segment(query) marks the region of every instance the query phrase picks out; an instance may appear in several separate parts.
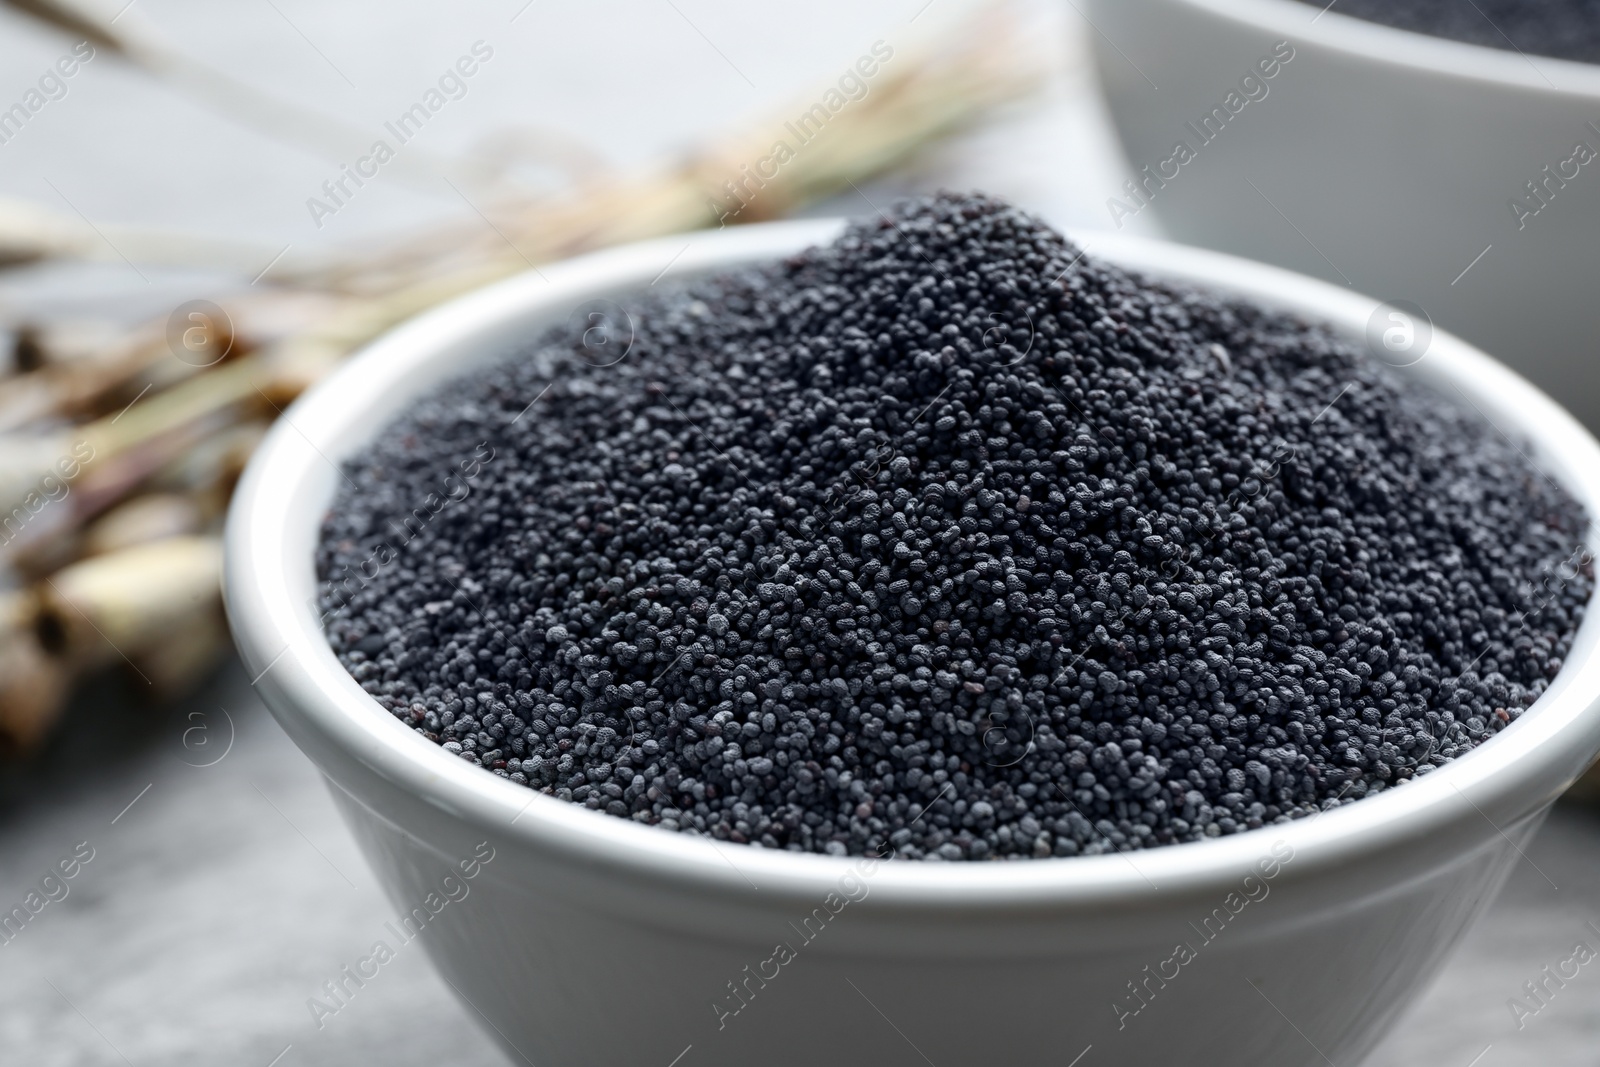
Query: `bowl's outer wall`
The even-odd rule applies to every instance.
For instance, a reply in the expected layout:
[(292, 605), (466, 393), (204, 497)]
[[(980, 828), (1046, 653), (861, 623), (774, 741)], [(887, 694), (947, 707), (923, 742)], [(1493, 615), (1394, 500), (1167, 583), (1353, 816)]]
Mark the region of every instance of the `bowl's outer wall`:
[[(1537, 207), (1526, 186), (1571, 156), (1578, 141), (1600, 152), (1600, 68), (1445, 42), (1328, 14), (1312, 22), (1322, 5), (1246, 0), (1088, 0), (1097, 67), (1117, 129), (1134, 172), (1172, 156), (1175, 142), (1200, 143), (1184, 124), (1201, 120), (1278, 41), (1289, 40), (1296, 55), (1270, 83), (1267, 97), (1248, 104), (1178, 177), (1156, 190), (1149, 207), (1174, 239), (1288, 267), (1390, 301), (1411, 301), (1439, 324), (1510, 364), (1561, 401), (1591, 428), (1600, 428), (1595, 348), (1600, 332), (1600, 159), (1580, 167), (1574, 179), (1549, 186), (1549, 203), (1522, 224), (1511, 207), (1513, 197)], [(1124, 190), (1105, 191), (1128, 202)]]
[[(800, 933), (845, 864), (725, 846), (700, 866), (638, 860), (644, 844), (676, 862), (704, 845), (525, 792), (446, 755), (378, 709), (308, 630), (309, 607), (284, 602), (278, 581), (298, 600), (310, 590), (315, 521), (338, 481), (330, 462), (359, 443), (327, 429), (357, 389), (368, 438), (411, 397), (590, 296), (616, 296), (646, 284), (660, 264), (630, 262), (628, 278), (564, 288), (575, 268), (550, 269), (560, 302), (528, 283), (488, 315), (431, 318), (351, 364), (345, 377), (291, 411), (248, 471), (229, 523), (228, 606), (243, 655), (269, 708), (334, 785), (334, 794), (399, 914), (409, 914), (485, 838), (497, 851), (464, 900), (444, 909), (418, 940), (513, 1055), (543, 1064), (667, 1063), (692, 1045), (682, 1063), (865, 1064), (912, 1058), (911, 1043), (938, 1064), (1068, 1063), (1090, 1044), (1094, 1064), (1181, 1062), (1288, 1065), (1354, 1061), (1375, 1043), (1492, 898), (1548, 804), (1600, 747), (1600, 729), (1589, 705), (1529, 717), (1437, 777), (1281, 830), (1309, 844), (1269, 882), (1244, 877), (1279, 829), (1146, 854), (937, 870), (927, 865), (881, 864), (863, 899), (842, 906), (812, 943)], [(1134, 245), (1116, 252), (1122, 261), (1282, 292), (1285, 300), (1338, 308), (1345, 325), (1366, 315), (1346, 294), (1296, 292), (1290, 278), (1190, 250)], [(1525, 387), (1490, 366), (1460, 369), (1491, 411), (1490, 390), (1517, 398)], [(1582, 725), (1525, 755), (1540, 773), (1509, 773), (1503, 760), (1563, 721)], [(1199, 929), (1218, 906), (1266, 890), (1208, 943)], [(925, 873), (945, 889), (991, 872), (1006, 879), (969, 899), (928, 889)], [(1199, 857), (1229, 855), (1250, 852), (1227, 876), (1187, 877)], [(1594, 442), (1569, 442), (1553, 475), (1574, 482)], [(1321, 848), (1311, 831), (1360, 824), (1360, 847)], [(721, 1026), (713, 1003), (737, 1006), (728, 984), (748, 982), (756, 997)], [(764, 988), (758, 973), (781, 940), (798, 950)], [(1181, 940), (1197, 953), (1165, 987), (1158, 973)], [(1590, 693), (1597, 665), (1584, 660), (1560, 680)], [(1542, 413), (1552, 438), (1576, 429), (1553, 409)], [(1452, 349), (1440, 372), (1482, 357)], [(1118, 1016), (1141, 1003), (1130, 983), (1156, 995), (1134, 1017)], [(640, 834), (624, 847), (585, 845)], [(376, 916), (374, 938), (394, 939)]]
[[(846, 906), (826, 924), (801, 925), (823, 901), (777, 908), (748, 928), (695, 936), (660, 920), (649, 891), (635, 887), (631, 913), (603, 913), (560, 864), (501, 878), (490, 863), (459, 906), (449, 906), (419, 940), (449, 983), (485, 1019), (513, 1062), (601, 1067), (624, 1063), (667, 1064), (687, 1047), (684, 1065), (804, 1067), (920, 1062), (910, 1044), (942, 1067), (1006, 1064), (1063, 1066), (1091, 1045), (1093, 1062), (1129, 1067), (1176, 1063), (1310, 1067), (1361, 1062), (1439, 966), (1448, 950), (1489, 905), (1541, 817), (1536, 817), (1396, 891), (1352, 898), (1346, 907), (1298, 917), (1294, 899), (1270, 893), (1224, 927), (1205, 910), (1147, 920), (1140, 936), (1124, 936), (1120, 946), (1028, 955), (1001, 949), (985, 954), (943, 953), (939, 926), (916, 930), (920, 952), (913, 956), (862, 952), (855, 924), (871, 924), (871, 898)], [(335, 786), (334, 797), (397, 907), (406, 912), (437, 890), (452, 864), (431, 845), (460, 848), (459, 826), (398, 828)], [(1170, 982), (1156, 974), (1181, 940), (1196, 951)], [(781, 941), (795, 952), (769, 983), (758, 972)], [(1254, 923), (1294, 922), (1289, 936), (1254, 936)], [(714, 1005), (743, 1001), (749, 1005), (725, 1018)], [(747, 991), (734, 1001), (728, 983)]]

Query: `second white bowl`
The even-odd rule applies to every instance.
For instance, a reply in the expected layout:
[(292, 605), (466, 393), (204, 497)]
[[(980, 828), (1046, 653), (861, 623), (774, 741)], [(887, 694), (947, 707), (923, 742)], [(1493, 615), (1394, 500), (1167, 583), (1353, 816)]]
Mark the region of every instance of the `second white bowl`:
[[(1573, 162), (1579, 143), (1600, 154), (1600, 66), (1534, 56), (1430, 37), (1348, 17), (1324, 0), (1089, 0), (1083, 10), (1099, 32), (1091, 34), (1102, 86), (1133, 171), (1149, 194), (1148, 209), (1174, 238), (1285, 266), (1383, 299), (1417, 304), (1436, 322), (1509, 363), (1562, 401), (1592, 428), (1600, 427), (1600, 376), (1595, 369), (1600, 306), (1593, 293), (1600, 270), (1600, 157)], [(1294, 54), (1266, 79), (1258, 66), (1281, 42)], [(1181, 141), (1195, 151), (1193, 160), (1161, 169)], [(1124, 187), (1104, 194), (1138, 208)]]

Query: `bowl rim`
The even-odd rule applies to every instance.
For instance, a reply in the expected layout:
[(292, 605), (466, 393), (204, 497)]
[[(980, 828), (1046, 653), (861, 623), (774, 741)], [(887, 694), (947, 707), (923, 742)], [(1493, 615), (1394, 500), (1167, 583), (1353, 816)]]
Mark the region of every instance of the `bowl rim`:
[[(366, 346), (288, 408), (257, 449), (235, 493), (227, 521), (224, 590), (230, 624), (253, 685), (293, 738), (335, 782), (354, 766), (494, 840), (536, 855), (732, 900), (758, 885), (795, 896), (825, 893), (863, 860), (744, 846), (640, 824), (529, 790), (460, 759), (406, 727), (368, 696), (335, 658), (310, 607), (291, 591), (307, 589), (313, 561), (292, 546), (313, 542), (331, 491), (340, 433), (354, 449), (390, 420), (366, 415), (384, 389), (405, 391), (410, 372), (443, 359), (451, 342), (536, 313), (552, 320), (581, 300), (639, 289), (668, 270), (691, 273), (780, 258), (838, 235), (843, 219), (755, 224), (632, 244), (519, 274), (428, 311)], [(1159, 895), (1224, 893), (1252, 873), (1271, 847), (1285, 843), (1294, 851), (1296, 878), (1335, 869), (1386, 848), (1416, 844), (1481, 815), (1497, 832), (1548, 805), (1583, 768), (1571, 753), (1600, 753), (1600, 611), (1588, 611), (1565, 664), (1549, 690), (1515, 722), (1472, 751), (1407, 784), (1310, 817), (1197, 842), (1133, 851), (999, 863), (882, 863), (875, 866), (872, 891), (880, 903), (974, 913), (1012, 909), (1115, 906)], [(1516, 374), (1454, 336), (1439, 330), (1417, 370), (1454, 385), (1498, 425), (1522, 437), (1593, 517), (1600, 514), (1600, 444), (1565, 411)], [(1380, 302), (1292, 272), (1208, 250), (1099, 231), (1067, 235), (1087, 254), (1171, 281), (1251, 299), (1359, 333)], [(331, 487), (312, 518), (288, 505), (320, 477)]]
[(1469, 80), (1565, 96), (1600, 97), (1600, 64), (1500, 49), (1390, 26), (1339, 12), (1336, 3), (1324, 6), (1311, 0), (1160, 0), (1166, 3), (1199, 9), (1216, 18), (1275, 33), (1297, 44), (1312, 44), (1366, 60)]

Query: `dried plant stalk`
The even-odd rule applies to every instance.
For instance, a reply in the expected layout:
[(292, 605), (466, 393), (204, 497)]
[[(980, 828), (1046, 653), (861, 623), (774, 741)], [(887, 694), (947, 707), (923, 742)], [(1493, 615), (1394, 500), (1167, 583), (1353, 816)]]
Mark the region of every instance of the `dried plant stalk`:
[(142, 544), (74, 563), (46, 580), (40, 590), (40, 632), (44, 635), (46, 648), (56, 651), (76, 669), (101, 666), (123, 659), (133, 661), (169, 639), (171, 634), (199, 614), (219, 611), (222, 550), (219, 538), (186, 536)]
[(0, 435), (28, 427), (31, 423), (118, 415), (151, 389), (161, 390), (205, 372), (223, 362), (310, 331), (352, 303), (351, 298), (322, 293), (265, 288), (250, 289), (228, 299), (228, 308), (204, 330), (204, 345), (196, 350), (184, 341), (185, 333), (172, 336), (188, 319), (151, 321), (133, 327), (101, 322), (64, 321), (25, 326), (16, 344), (22, 355), (18, 371), (0, 387)]
[(84, 532), (79, 550), (83, 556), (105, 555), (139, 545), (171, 538), (199, 534), (206, 517), (194, 498), (179, 493), (146, 493), (120, 504), (95, 520)]
[(232, 651), (233, 645), (218, 602), (205, 609), (197, 608), (190, 616), (176, 622), (164, 642), (146, 647), (133, 656), (136, 671), (148, 685), (147, 698), (156, 701), (172, 700), (185, 695), (208, 676)]
[(28, 354), (22, 362), (32, 367), (11, 377), (0, 391), (0, 434), (23, 429), (33, 423), (92, 414), (97, 402), (134, 376), (170, 354), (151, 323), (133, 330), (107, 328), (87, 330), (24, 328), (16, 346)]
[(204, 524), (219, 520), (225, 513), (234, 487), (254, 451), (270, 427), (269, 420), (263, 418), (228, 425), (178, 455), (152, 474), (142, 486), (150, 492), (182, 496), (196, 509)]
[(123, 44), (120, 35), (110, 23), (96, 15), (61, 0), (3, 0), (6, 5), (56, 27), (69, 35), (85, 39), (97, 46), (118, 52), (123, 51)]
[(69, 673), (64, 662), (46, 651), (40, 642), (34, 627), (37, 605), (33, 593), (13, 591), (0, 595), (0, 755), (13, 757), (27, 754), (37, 749), (59, 718), (65, 706), (69, 685)]

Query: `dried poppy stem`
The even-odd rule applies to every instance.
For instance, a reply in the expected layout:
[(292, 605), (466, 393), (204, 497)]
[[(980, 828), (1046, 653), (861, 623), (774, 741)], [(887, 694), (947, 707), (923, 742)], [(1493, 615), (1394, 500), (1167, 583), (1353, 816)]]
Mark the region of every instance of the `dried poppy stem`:
[[(166, 320), (154, 320), (133, 328), (81, 321), (22, 327), (17, 340), (19, 370), (0, 387), (0, 435), (26, 428), (32, 423), (68, 419), (79, 421), (109, 415), (115, 418), (149, 396), (250, 352), (294, 337), (330, 319), (337, 310), (353, 303), (351, 298), (312, 292), (266, 288), (248, 290), (229, 299), (220, 318), (211, 313), (196, 313), (205, 326), (184, 329), (189, 321), (175, 312)], [(188, 339), (198, 334), (202, 339), (198, 347)]]
[(134, 663), (152, 648), (168, 641), (174, 629), (191, 621), (197, 613), (214, 612), (220, 607), (221, 541), (215, 537), (181, 536), (136, 545), (75, 563), (45, 580), (39, 588), (39, 631), (46, 647), (78, 669), (109, 664), (121, 658)]
[(70, 676), (65, 662), (44, 650), (35, 630), (37, 603), (33, 593), (13, 591), (0, 595), (0, 757), (28, 754), (39, 746), (60, 716), (68, 694)]

